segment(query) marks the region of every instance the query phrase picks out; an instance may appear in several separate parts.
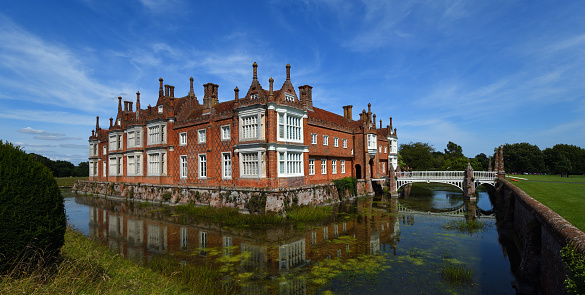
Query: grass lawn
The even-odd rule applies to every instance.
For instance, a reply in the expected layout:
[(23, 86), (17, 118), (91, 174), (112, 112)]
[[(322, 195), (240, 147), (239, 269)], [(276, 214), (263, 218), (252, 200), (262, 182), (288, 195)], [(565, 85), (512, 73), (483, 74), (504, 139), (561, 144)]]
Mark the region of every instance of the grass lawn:
[[(13, 273), (0, 277), (0, 294), (203, 294), (226, 293), (222, 288), (218, 273), (203, 266), (182, 269), (179, 265), (164, 264), (160, 272), (134, 263), (110, 251), (105, 247), (68, 228), (65, 237), (65, 243), (61, 251), (61, 263), (44, 268), (33, 266), (26, 270), (26, 274), (19, 277)], [(192, 271), (189, 274), (190, 281), (184, 280), (180, 275), (188, 269)]]
[(570, 176), (569, 178), (562, 178), (558, 175), (508, 175), (507, 179), (515, 178), (520, 181), (510, 181), (515, 185), (534, 198), (560, 215), (575, 226), (585, 232), (585, 175)]
[(72, 187), (76, 180), (88, 180), (88, 177), (58, 177), (60, 178), (55, 177), (55, 178), (57, 182), (58, 186), (63, 187)]

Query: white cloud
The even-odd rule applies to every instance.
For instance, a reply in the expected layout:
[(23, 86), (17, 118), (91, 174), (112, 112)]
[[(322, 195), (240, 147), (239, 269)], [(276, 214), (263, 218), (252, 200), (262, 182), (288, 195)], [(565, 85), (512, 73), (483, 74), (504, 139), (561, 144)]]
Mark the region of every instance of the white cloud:
[(45, 111), (37, 110), (15, 109), (7, 109), (6, 107), (2, 107), (0, 111), (0, 118), (39, 122), (54, 123), (70, 125), (77, 125), (94, 126), (96, 117), (87, 115), (70, 113), (61, 111)]

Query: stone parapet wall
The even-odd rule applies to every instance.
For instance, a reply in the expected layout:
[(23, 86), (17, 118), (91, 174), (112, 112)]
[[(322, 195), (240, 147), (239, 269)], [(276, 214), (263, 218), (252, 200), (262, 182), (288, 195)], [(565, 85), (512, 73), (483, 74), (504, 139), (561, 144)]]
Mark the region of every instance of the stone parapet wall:
[(516, 276), (517, 280), (516, 285), (518, 292), (529, 294), (565, 294), (564, 282), (566, 275), (565, 267), (561, 257), (561, 249), (569, 243), (574, 244), (578, 251), (585, 255), (585, 234), (552, 210), (534, 199), (520, 189), (505, 180), (501, 179), (497, 182), (494, 206), (500, 227), (500, 235), (508, 239), (520, 255), (520, 259)]
[(87, 181), (77, 181), (72, 188), (75, 192), (108, 197), (114, 197), (134, 201), (160, 202), (170, 204), (184, 204), (188, 203), (200, 205), (219, 207), (233, 207), (245, 212), (281, 212), (293, 204), (302, 205), (314, 205), (329, 204), (343, 201), (339, 196), (337, 189), (332, 183), (320, 184), (290, 188), (283, 188), (275, 190), (252, 189), (228, 187), (200, 187), (132, 183)]

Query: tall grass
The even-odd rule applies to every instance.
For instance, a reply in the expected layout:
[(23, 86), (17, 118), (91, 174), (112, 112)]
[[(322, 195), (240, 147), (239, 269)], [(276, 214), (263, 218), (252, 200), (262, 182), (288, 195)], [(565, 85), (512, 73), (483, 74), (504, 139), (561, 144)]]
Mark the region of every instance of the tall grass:
[(192, 293), (203, 294), (226, 293), (224, 289), (218, 288), (217, 276), (207, 269), (194, 267), (188, 269), (191, 280), (187, 283), (183, 278), (186, 274), (179, 272), (169, 273), (170, 268), (159, 273), (147, 267), (137, 265), (110, 251), (103, 246), (90, 240), (81, 234), (69, 229), (65, 233), (65, 242), (58, 262), (47, 265), (40, 263), (32, 265), (19, 265), (18, 269), (0, 277), (0, 294), (187, 294)]
[(454, 284), (472, 283), (473, 270), (466, 267), (462, 265), (449, 264), (442, 265), (441, 270), (441, 274), (444, 279), (448, 282)]

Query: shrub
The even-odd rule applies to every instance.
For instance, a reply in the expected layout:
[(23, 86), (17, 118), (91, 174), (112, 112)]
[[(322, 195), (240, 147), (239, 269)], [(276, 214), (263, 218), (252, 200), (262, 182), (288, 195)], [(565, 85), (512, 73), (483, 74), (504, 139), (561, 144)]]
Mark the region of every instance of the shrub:
[(567, 277), (565, 280), (565, 285), (568, 294), (585, 294), (585, 257), (577, 251), (573, 244), (568, 244), (570, 245), (565, 246), (561, 251), (562, 260), (565, 262), (568, 273)]
[(336, 187), (338, 191), (339, 196), (342, 200), (346, 195), (347, 192), (351, 196), (356, 196), (357, 194), (357, 179), (353, 177), (344, 177), (344, 178), (332, 181)]
[[(0, 273), (6, 272), (16, 263), (34, 263), (39, 258), (47, 261), (59, 252), (64, 243), (64, 237), (66, 226), (66, 218), (63, 198), (51, 171), (44, 165), (34, 159), (19, 148), (9, 143), (0, 141), (0, 205), (0, 253)], [(36, 253), (43, 253), (40, 258)]]

